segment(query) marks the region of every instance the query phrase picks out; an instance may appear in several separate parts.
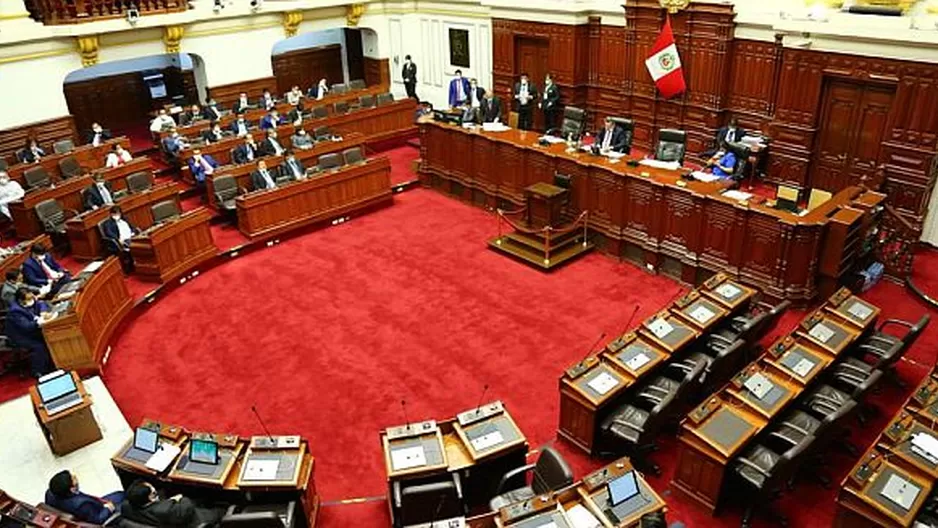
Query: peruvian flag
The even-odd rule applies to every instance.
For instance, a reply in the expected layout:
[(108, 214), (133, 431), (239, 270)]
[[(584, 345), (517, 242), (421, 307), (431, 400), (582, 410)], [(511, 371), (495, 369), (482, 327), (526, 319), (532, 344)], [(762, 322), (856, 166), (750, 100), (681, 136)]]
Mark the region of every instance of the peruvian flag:
[(645, 61), (648, 70), (662, 96), (667, 99), (682, 93), (686, 90), (680, 58), (674, 40), (669, 17), (668, 17), (651, 51), (651, 55)]

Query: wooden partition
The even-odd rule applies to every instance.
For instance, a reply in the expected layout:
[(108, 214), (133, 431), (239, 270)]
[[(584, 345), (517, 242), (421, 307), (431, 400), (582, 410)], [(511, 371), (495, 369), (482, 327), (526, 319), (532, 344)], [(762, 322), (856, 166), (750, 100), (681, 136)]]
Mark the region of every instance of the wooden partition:
[(343, 82), (344, 77), (342, 65), (342, 47), (338, 44), (296, 50), (273, 56), (271, 60), (277, 87), (276, 93), (281, 96), (288, 91), (295, 85), (299, 86), (304, 92), (312, 86), (318, 83), (320, 79), (325, 78), (330, 85)]
[(7, 129), (0, 130), (0, 158), (6, 161), (10, 166), (17, 162), (15, 153), (25, 147), (26, 138), (36, 138), (39, 143), (49, 154), (55, 141), (70, 139), (77, 144), (80, 142), (73, 117), (69, 115), (61, 117), (30, 123)]
[(391, 79), (388, 59), (375, 59), (366, 57), (363, 59), (364, 65), (364, 79), (368, 86), (378, 85), (385, 86), (390, 86)]
[(238, 100), (240, 93), (246, 93), (250, 101), (253, 103), (261, 96), (265, 88), (269, 90), (274, 94), (277, 90), (277, 81), (275, 77), (265, 77), (256, 79), (234, 83), (209, 87), (208, 92), (209, 96), (215, 99), (220, 108), (230, 110), (234, 102)]

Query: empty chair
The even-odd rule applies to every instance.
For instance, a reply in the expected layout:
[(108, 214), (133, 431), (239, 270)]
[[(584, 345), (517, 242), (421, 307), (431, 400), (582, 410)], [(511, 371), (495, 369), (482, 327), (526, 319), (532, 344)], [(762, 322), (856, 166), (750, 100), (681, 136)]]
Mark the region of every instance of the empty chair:
[(318, 168), (321, 170), (328, 170), (337, 168), (343, 166), (343, 159), (341, 155), (337, 153), (329, 153), (323, 155), (319, 157), (318, 164)]
[(286, 528), (294, 526), (294, 521), (296, 509), (296, 503), (292, 501), (285, 504), (266, 505), (250, 504), (243, 506), (230, 506), (220, 521), (220, 528)]
[(322, 140), (326, 140), (331, 139), (332, 133), (331, 135), (330, 129), (326, 126), (321, 126), (314, 129), (314, 135), (317, 141)]
[(337, 83), (339, 84), (334, 84), (332, 87), (332, 92), (336, 94), (343, 94), (348, 92), (348, 87), (346, 84), (342, 83)]
[(632, 145), (634, 133), (634, 121), (630, 119), (618, 117), (610, 117), (610, 119), (617, 127), (623, 131), (625, 142), (625, 146), (624, 153), (629, 153)]
[[(856, 353), (871, 364), (873, 368), (883, 370), (898, 385), (903, 385), (895, 370), (895, 365), (915, 342), (930, 322), (929, 314), (924, 314), (916, 324), (907, 321), (896, 319), (889, 319), (881, 323), (874, 333), (863, 339), (856, 348)], [(906, 332), (901, 336), (895, 336), (884, 332), (884, 328), (891, 325), (906, 327)]]
[(317, 106), (312, 109), (311, 114), (313, 118), (324, 118), (328, 116), (328, 109), (324, 106)]
[(126, 184), (128, 192), (132, 194), (148, 191), (152, 188), (152, 178), (150, 173), (146, 172), (136, 172), (126, 176)]
[(429, 482), (413, 483), (395, 480), (392, 487), (392, 506), (394, 511), (395, 527), (418, 525), (449, 518), (464, 516), (465, 512), (461, 480), (458, 473), (447, 473), (440, 476), (438, 480)]
[(28, 190), (31, 190), (51, 186), (51, 178), (43, 166), (35, 166), (24, 171), (24, 179)]
[[(553, 447), (543, 447), (536, 464), (529, 464), (512, 470), (504, 474), (501, 479), (495, 497), (490, 500), (489, 506), (492, 511), (497, 511), (504, 506), (529, 499), (533, 497), (566, 487), (573, 483), (573, 472), (561, 455)], [(527, 477), (529, 471), (532, 476), (529, 484)]]
[(349, 106), (347, 102), (342, 101), (334, 103), (333, 110), (335, 114), (346, 114), (349, 110)]
[(811, 458), (817, 462), (807, 466), (812, 468), (812, 473), (826, 488), (830, 483), (830, 479), (818, 469), (824, 465), (824, 451), (832, 442), (841, 438), (846, 422), (857, 408), (856, 402), (848, 402), (835, 411), (827, 414), (820, 419), (804, 411), (797, 409), (793, 410), (771, 429), (774, 437), (794, 447), (805, 441), (808, 436), (814, 436)]
[(70, 152), (74, 149), (74, 142), (70, 139), (66, 139), (64, 140), (56, 141), (53, 145), (53, 151), (58, 154)]
[(842, 407), (856, 404), (849, 394), (829, 385), (823, 384), (802, 395), (800, 402), (801, 407), (815, 416), (822, 419), (829, 414), (839, 412)]
[(57, 200), (53, 199), (49, 199), (41, 202), (36, 205), (34, 210), (45, 232), (51, 235), (63, 235), (67, 232), (65, 224), (68, 217), (77, 215), (77, 212), (69, 210), (68, 214)]
[(175, 201), (171, 200), (164, 200), (152, 206), (151, 209), (154, 223), (160, 223), (179, 216), (180, 212)]
[(737, 372), (738, 372), (746, 361), (747, 343), (741, 339), (737, 339), (725, 347), (719, 349), (715, 355), (709, 356), (709, 360), (703, 375), (703, 381), (707, 388), (711, 388), (715, 390), (726, 382)]
[(344, 150), (342, 154), (344, 159), (345, 164), (352, 164), (364, 162), (364, 158), (360, 147), (353, 147), (348, 149)]
[(726, 326), (734, 331), (738, 337), (746, 340), (750, 343), (754, 343), (761, 339), (767, 332), (777, 321), (781, 314), (787, 310), (792, 302), (786, 300), (774, 306), (766, 303), (760, 303), (754, 306), (745, 313), (731, 318)]
[(814, 435), (806, 435), (800, 443), (779, 453), (768, 446), (761, 444), (754, 445), (743, 455), (737, 458), (733, 466), (733, 471), (745, 487), (749, 496), (747, 502), (748, 506), (743, 516), (742, 527), (749, 527), (757, 506), (761, 506), (783, 525), (787, 524), (784, 517), (770, 509), (770, 504), (783, 490), (808, 452), (815, 439)]
[(74, 156), (69, 155), (64, 157), (57, 162), (63, 179), (79, 176), (82, 172), (82, 168), (77, 160)]
[(670, 422), (672, 405), (675, 400), (675, 394), (655, 395), (642, 390), (635, 397), (633, 401), (614, 410), (600, 426), (610, 450), (617, 452), (620, 445), (629, 456), (633, 463), (644, 471), (656, 473), (661, 471), (646, 455), (655, 448), (654, 442), (662, 428)]
[(381, 106), (389, 104), (393, 102), (394, 98), (392, 93), (382, 93), (377, 96), (377, 106)]
[(232, 176), (221, 176), (214, 178), (213, 183), (215, 200), (220, 209), (226, 211), (234, 211), (236, 208), (235, 200), (238, 194), (238, 190), (236, 178)]
[(361, 79), (354, 79), (349, 84), (349, 88), (352, 90), (361, 90), (367, 87), (365, 80)]
[(585, 125), (586, 111), (583, 109), (571, 106), (566, 106), (563, 112), (563, 118), (560, 130), (561, 137), (567, 138), (571, 136), (578, 138), (583, 133)]
[(661, 161), (683, 163), (686, 147), (686, 132), (682, 130), (672, 129), (661, 129), (659, 132), (659, 137), (655, 152), (655, 159)]
[(362, 108), (371, 108), (375, 106), (375, 97), (372, 95), (364, 95), (359, 97), (359, 106)]

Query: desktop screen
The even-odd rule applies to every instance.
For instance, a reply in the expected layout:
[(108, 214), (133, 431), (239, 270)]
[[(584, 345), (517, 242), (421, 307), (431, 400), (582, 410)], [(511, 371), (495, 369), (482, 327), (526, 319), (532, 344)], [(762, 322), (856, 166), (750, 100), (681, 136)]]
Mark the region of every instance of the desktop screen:
[(64, 373), (61, 375), (38, 384), (37, 388), (43, 403), (46, 403), (77, 390), (75, 383), (70, 373)]

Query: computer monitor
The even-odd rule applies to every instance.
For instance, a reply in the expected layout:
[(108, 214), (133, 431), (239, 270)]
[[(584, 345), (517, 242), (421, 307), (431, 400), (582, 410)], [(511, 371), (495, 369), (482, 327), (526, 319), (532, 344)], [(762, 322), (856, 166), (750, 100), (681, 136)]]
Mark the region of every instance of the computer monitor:
[(45, 380), (39, 383), (37, 387), (42, 403), (45, 404), (69, 394), (78, 390), (70, 372), (63, 372), (54, 377)]
[(189, 457), (191, 461), (207, 464), (218, 465), (218, 445), (214, 440), (198, 439), (192, 439), (190, 443), (190, 452)]
[(636, 476), (634, 471), (629, 471), (608, 483), (608, 488), (610, 499), (612, 506), (616, 506), (629, 499), (639, 494), (639, 491)]
[(779, 185), (777, 189), (776, 202), (776, 208), (792, 212), (796, 212), (798, 208), (798, 202), (800, 198), (800, 190), (794, 187), (783, 185)]
[(154, 453), (157, 451), (159, 444), (159, 428), (150, 429), (152, 428), (137, 427), (135, 431), (134, 443), (134, 447), (143, 451), (150, 453)]

